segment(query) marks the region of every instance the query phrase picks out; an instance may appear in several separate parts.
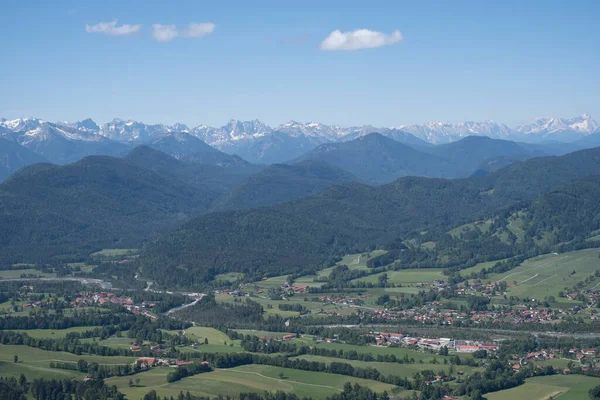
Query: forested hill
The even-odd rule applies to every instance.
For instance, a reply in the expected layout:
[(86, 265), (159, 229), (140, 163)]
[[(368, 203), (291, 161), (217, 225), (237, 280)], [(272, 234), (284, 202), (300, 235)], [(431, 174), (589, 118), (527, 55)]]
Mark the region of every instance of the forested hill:
[[(141, 257), (144, 273), (159, 282), (173, 284), (205, 280), (222, 271), (243, 271), (251, 275), (287, 273), (326, 262), (333, 257), (349, 251), (364, 249), (366, 245), (382, 244), (415, 231), (444, 231), (453, 226), (480, 219), (520, 202), (528, 202), (553, 189), (579, 178), (600, 173), (600, 148), (577, 152), (561, 157), (545, 157), (515, 164), (483, 177), (453, 180), (408, 177), (399, 179), (391, 184), (375, 187), (353, 183), (331, 187), (320, 194), (272, 207), (245, 211), (220, 213), (203, 216), (189, 223), (150, 246)], [(178, 274), (165, 273), (178, 267)]]
[(239, 209), (252, 208), (276, 204), (315, 194), (333, 184), (346, 182), (357, 181), (354, 176), (332, 165), (326, 163), (306, 161), (294, 165), (276, 164), (270, 166), (255, 174), (250, 176), (219, 199), (213, 207), (214, 210)]
[(140, 238), (149, 237), (206, 210), (212, 197), (173, 179), (167, 179), (151, 171), (137, 167), (122, 159), (105, 156), (91, 156), (73, 164), (62, 166), (39, 164), (22, 169), (0, 186), (0, 248), (11, 248), (11, 252), (1, 252), (0, 262), (34, 262), (54, 255), (73, 254), (89, 254), (90, 249), (139, 245)]
[[(144, 169), (150, 170), (166, 179), (180, 181), (202, 191), (212, 194), (213, 201), (242, 181), (249, 175), (263, 168), (244, 162), (239, 166), (230, 168), (208, 162), (198, 161), (206, 159), (205, 155), (223, 155), (223, 153), (216, 151), (208, 153), (195, 153), (191, 155), (192, 159), (187, 158), (179, 160), (163, 152), (147, 146), (138, 146), (124, 157), (128, 162)], [(227, 157), (234, 157), (225, 155)]]
[[(388, 262), (396, 260), (403, 266), (421, 267), (444, 266), (468, 267), (482, 262), (520, 256), (531, 257), (543, 253), (568, 251), (581, 248), (600, 245), (600, 201), (600, 174), (582, 178), (545, 194), (533, 202), (516, 204), (507, 210), (502, 211), (484, 221), (478, 221), (458, 227), (448, 232), (430, 232), (424, 235), (414, 235), (406, 242), (410, 243), (410, 251), (391, 251), (385, 256)], [(429, 246), (421, 245), (429, 242)]]
[(6, 140), (7, 139), (0, 138), (0, 183), (11, 174), (17, 170), (25, 166), (46, 161), (44, 158), (17, 143)]

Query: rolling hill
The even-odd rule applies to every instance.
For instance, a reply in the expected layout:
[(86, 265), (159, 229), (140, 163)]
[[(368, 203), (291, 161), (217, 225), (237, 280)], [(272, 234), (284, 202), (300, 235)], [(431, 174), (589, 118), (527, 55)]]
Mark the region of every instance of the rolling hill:
[[(316, 195), (271, 207), (242, 211), (209, 214), (194, 220), (149, 246), (142, 256), (141, 261), (145, 274), (163, 283), (178, 284), (183, 276), (191, 283), (204, 281), (214, 273), (225, 271), (241, 271), (254, 276), (291, 273), (310, 266), (321, 266), (340, 254), (364, 249), (370, 245), (385, 244), (398, 237), (409, 236), (415, 232), (443, 230), (485, 217), (520, 203), (525, 204), (554, 189), (580, 178), (600, 173), (600, 149), (590, 149), (558, 157), (542, 157), (514, 164), (486, 176), (454, 180), (409, 177), (401, 178), (392, 183), (378, 187), (349, 183), (331, 187)], [(182, 273), (175, 277), (164, 272), (177, 266)]]
[(46, 261), (57, 255), (72, 254), (75, 259), (78, 254), (89, 254), (90, 250), (106, 247), (119, 247), (138, 246), (145, 239), (167, 230), (208, 209), (212, 197), (173, 179), (167, 179), (151, 171), (137, 167), (124, 160), (106, 156), (91, 156), (73, 164), (62, 166), (39, 164), (22, 169), (0, 185), (0, 224), (3, 228), (0, 234), (0, 247), (11, 248), (11, 252), (2, 252), (1, 262), (29, 262)]
[(219, 210), (253, 208), (285, 202), (317, 193), (333, 184), (355, 181), (355, 177), (344, 171), (328, 164), (310, 161), (305, 161), (294, 165), (274, 164), (247, 178), (227, 193), (215, 204), (214, 209)]

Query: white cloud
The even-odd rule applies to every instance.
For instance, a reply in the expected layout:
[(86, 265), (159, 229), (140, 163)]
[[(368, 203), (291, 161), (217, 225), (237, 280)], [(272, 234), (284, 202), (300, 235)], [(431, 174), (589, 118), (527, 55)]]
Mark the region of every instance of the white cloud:
[(167, 25), (155, 24), (151, 26), (153, 27), (153, 31), (152, 35), (154, 40), (162, 42), (167, 42), (172, 40), (180, 34), (177, 30), (175, 25)]
[(171, 25), (153, 24), (153, 37), (155, 41), (168, 42), (178, 37), (195, 38), (201, 38), (211, 34), (215, 28), (215, 24), (211, 23), (191, 23), (181, 30), (176, 27), (176, 25)]
[(183, 36), (190, 38), (201, 38), (210, 34), (214, 32), (215, 27), (215, 23), (190, 23), (183, 32)]
[(109, 22), (101, 22), (97, 24), (93, 25), (86, 25), (85, 30), (89, 33), (102, 33), (107, 35), (116, 36), (120, 36), (132, 34), (137, 32), (141, 29), (141, 25), (137, 24), (136, 25), (124, 24), (117, 26), (117, 19)]
[(389, 35), (379, 32), (373, 31), (366, 29), (359, 29), (348, 32), (341, 32), (340, 30), (336, 30), (330, 33), (326, 39), (320, 45), (321, 50), (353, 50), (382, 47), (399, 43), (402, 39), (402, 34), (398, 29)]

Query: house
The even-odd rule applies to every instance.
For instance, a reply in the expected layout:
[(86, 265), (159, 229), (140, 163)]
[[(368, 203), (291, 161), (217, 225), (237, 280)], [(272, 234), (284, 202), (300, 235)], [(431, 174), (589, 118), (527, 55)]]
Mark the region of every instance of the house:
[(190, 365), (194, 363), (191, 361), (185, 361), (177, 360), (175, 364), (179, 367), (180, 366)]
[(142, 368), (147, 368), (145, 369), (152, 367), (156, 365), (157, 359), (153, 357), (139, 357), (137, 360), (138, 365)]
[(470, 353), (480, 350), (478, 346), (468, 345), (459, 345), (456, 350), (459, 352)]
[(140, 351), (140, 346), (134, 345), (133, 344), (130, 348), (131, 351), (136, 352)]
[(519, 371), (521, 367), (519, 364), (516, 364), (512, 366), (513, 371)]
[(287, 334), (283, 336), (283, 340), (290, 340), (295, 338), (295, 335), (293, 334)]

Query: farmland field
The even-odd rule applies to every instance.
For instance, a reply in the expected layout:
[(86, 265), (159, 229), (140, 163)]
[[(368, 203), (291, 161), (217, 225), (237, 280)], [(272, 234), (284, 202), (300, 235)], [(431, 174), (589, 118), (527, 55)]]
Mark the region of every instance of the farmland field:
[[(547, 254), (524, 261), (520, 266), (502, 274), (493, 274), (488, 278), (492, 281), (506, 281), (509, 286), (509, 295), (525, 296), (542, 299), (547, 296), (555, 296), (558, 300), (558, 295), (565, 287), (569, 288), (583, 280), (597, 269), (600, 269), (600, 251), (596, 248), (583, 250), (560, 254)], [(591, 286), (597, 285), (597, 281)]]
[(436, 354), (414, 350), (404, 347), (395, 347), (367, 346), (360, 346), (340, 343), (314, 342), (312, 339), (303, 337), (297, 341), (303, 341), (312, 346), (326, 348), (332, 350), (355, 351), (361, 354), (372, 354), (373, 356), (382, 355), (393, 355), (399, 358), (403, 358), (406, 354), (409, 358), (413, 358), (417, 361), (422, 360), (427, 363), (435, 358), (442, 362), (444, 357)]
[(240, 329), (236, 329), (236, 330), (239, 334), (255, 336), (269, 338), (280, 338), (287, 334), (289, 334), (289, 332), (276, 332), (262, 331), (254, 330)]
[(489, 400), (521, 399), (534, 400), (545, 400), (551, 397), (560, 400), (582, 400), (588, 398), (588, 391), (593, 387), (600, 384), (600, 379), (591, 377), (576, 375), (555, 375), (553, 376), (528, 378), (525, 384), (514, 388), (493, 393), (486, 394), (485, 397)]
[[(83, 377), (85, 374), (75, 371), (50, 368), (50, 362), (55, 361), (76, 362), (81, 359), (100, 364), (131, 364), (136, 359), (133, 357), (118, 356), (110, 357), (106, 356), (84, 355), (79, 355), (63, 352), (56, 352), (43, 350), (26, 346), (12, 345), (0, 345), (0, 376), (12, 376), (19, 377), (22, 372), (29, 380), (40, 377), (47, 378), (62, 378)], [(13, 356), (18, 355), (18, 363), (14, 363)]]
[(20, 278), (22, 274), (30, 275), (34, 275), (42, 277), (54, 277), (57, 275), (54, 273), (47, 273), (40, 271), (42, 270), (37, 270), (33, 268), (23, 268), (25, 269), (5, 270), (0, 270), (0, 279)]
[(64, 329), (38, 329), (22, 330), (16, 329), (11, 331), (24, 333), (31, 337), (43, 339), (44, 338), (54, 338), (52, 339), (64, 338), (68, 333), (77, 332), (83, 332), (92, 330), (99, 326), (81, 326), (79, 327), (75, 327)]
[[(431, 370), (436, 373), (442, 370), (449, 373), (451, 367), (450, 364), (435, 364), (427, 362), (422, 364), (418, 362), (410, 364), (406, 364), (383, 362), (368, 362), (356, 360), (349, 360), (332, 357), (317, 356), (309, 355), (303, 355), (296, 358), (324, 363), (328, 364), (332, 362), (340, 362), (349, 364), (355, 367), (366, 368), (374, 368), (385, 375), (393, 375), (403, 377), (411, 378), (415, 372), (418, 372), (426, 370)], [(468, 376), (477, 369), (467, 366), (455, 366), (456, 370), (464, 371)], [(442, 361), (443, 357), (437, 357), (438, 361)]]
[[(190, 391), (197, 395), (214, 396), (218, 394), (236, 396), (243, 392), (253, 392), (260, 393), (281, 390), (294, 393), (300, 397), (307, 396), (317, 399), (324, 398), (342, 390), (345, 382), (357, 383), (370, 387), (379, 392), (386, 390), (390, 391), (394, 386), (374, 381), (338, 375), (259, 365), (250, 365), (227, 369), (218, 369), (212, 372), (197, 375), (172, 383), (166, 383), (166, 374), (171, 371), (167, 368), (158, 368), (136, 375), (144, 387), (136, 388), (130, 388), (128, 384), (129, 377), (119, 377), (107, 379), (106, 384), (115, 385), (125, 394), (132, 399), (142, 398), (144, 394), (153, 389), (161, 396), (177, 396), (180, 391)], [(282, 373), (283, 377), (278, 376)]]
[[(400, 284), (412, 284), (426, 282), (430, 282), (436, 280), (441, 280), (446, 279), (442, 269), (432, 268), (431, 269), (423, 268), (419, 269), (404, 269), (396, 271), (390, 271), (384, 272), (387, 274), (389, 283)], [(384, 273), (380, 273), (361, 278), (356, 279), (351, 282), (361, 281), (373, 283), (377, 283), (378, 279)]]

